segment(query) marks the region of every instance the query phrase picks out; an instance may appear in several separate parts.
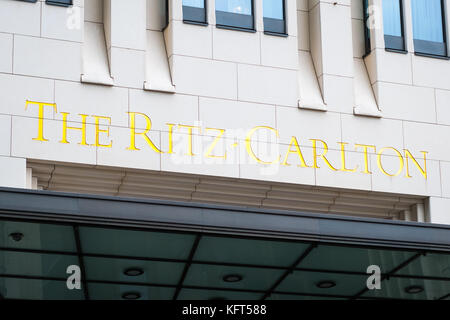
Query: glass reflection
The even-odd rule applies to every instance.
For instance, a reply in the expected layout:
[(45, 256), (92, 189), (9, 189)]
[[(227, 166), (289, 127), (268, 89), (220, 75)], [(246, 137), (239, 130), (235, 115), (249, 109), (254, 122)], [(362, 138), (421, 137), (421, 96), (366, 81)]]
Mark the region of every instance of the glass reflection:
[(238, 14), (251, 15), (252, 15), (252, 1), (250, 0), (216, 0), (216, 11), (220, 11)]

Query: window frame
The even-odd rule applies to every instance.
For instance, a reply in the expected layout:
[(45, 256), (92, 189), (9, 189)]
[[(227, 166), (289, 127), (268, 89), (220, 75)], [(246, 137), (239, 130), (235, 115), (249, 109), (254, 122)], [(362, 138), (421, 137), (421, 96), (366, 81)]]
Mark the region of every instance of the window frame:
[[(387, 35), (383, 32), (384, 40), (385, 44), (385, 48), (387, 51), (402, 52), (404, 52), (403, 53), (407, 51), (406, 46), (405, 35), (404, 12), (404, 5), (403, 0), (398, 0), (399, 4), (400, 14), (399, 18), (400, 20), (401, 36), (397, 36)], [(384, 12), (382, 12), (383, 16), (383, 25), (384, 23)]]
[(286, 13), (286, 0), (280, 0), (282, 1), (283, 11), (283, 18), (282, 20), (278, 19), (270, 18), (264, 16), (264, 11), (263, 14), (263, 18), (264, 32), (265, 34), (281, 36), (286, 36), (287, 34)]
[(47, 5), (52, 5), (65, 7), (69, 7), (73, 5), (73, 0), (47, 0), (45, 1)]
[(203, 0), (204, 6), (203, 8), (195, 8), (197, 7), (186, 6), (182, 4), (183, 18), (183, 22), (189, 24), (204, 25), (204, 26), (208, 25), (207, 8), (207, 2), (209, 1)]
[[(217, 8), (215, 9), (216, 21), (216, 27), (218, 28), (235, 30), (249, 32), (256, 32), (255, 27), (255, 7), (254, 0), (250, 0), (251, 2), (251, 14), (248, 18), (248, 15), (234, 13), (222, 11), (218, 11)], [(229, 19), (233, 22), (231, 23), (222, 23), (218, 21), (222, 20), (226, 20)]]
[(444, 0), (440, 0), (441, 8), (441, 20), (443, 36), (443, 42), (437, 42), (426, 40), (414, 39), (414, 31), (413, 33), (414, 51), (415, 55), (435, 57), (442, 58), (448, 58), (448, 52), (447, 43), (448, 41), (447, 36), (446, 7)]

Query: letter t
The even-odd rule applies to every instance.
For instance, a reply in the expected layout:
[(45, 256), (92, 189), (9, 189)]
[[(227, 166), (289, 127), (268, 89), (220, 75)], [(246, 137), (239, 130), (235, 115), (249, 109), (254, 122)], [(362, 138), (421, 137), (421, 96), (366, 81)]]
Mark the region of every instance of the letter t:
[(54, 108), (54, 112), (57, 113), (57, 109), (56, 104), (52, 103), (47, 103), (30, 101), (26, 100), (25, 110), (27, 110), (29, 104), (39, 106), (39, 110), (38, 117), (39, 121), (38, 132), (38, 136), (37, 138), (33, 138), (33, 140), (42, 141), (48, 141), (48, 140), (44, 138), (44, 107), (46, 106), (50, 106)]

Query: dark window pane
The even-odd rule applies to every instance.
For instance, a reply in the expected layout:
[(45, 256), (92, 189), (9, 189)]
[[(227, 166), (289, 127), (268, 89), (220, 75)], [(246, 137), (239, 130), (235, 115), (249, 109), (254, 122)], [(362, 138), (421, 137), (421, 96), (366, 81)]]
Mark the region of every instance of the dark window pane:
[[(355, 294), (355, 288), (361, 287), (361, 284), (365, 284), (368, 278), (364, 275), (352, 274), (341, 274), (322, 272), (294, 271), (287, 276), (279, 285), (276, 290), (282, 292), (284, 292), (318, 294), (324, 294), (344, 296), (350, 296)], [(317, 283), (325, 280), (336, 282), (335, 286), (328, 288), (318, 288)]]
[[(169, 300), (173, 297), (175, 290), (174, 288), (159, 287), (153, 286), (140, 286), (120, 284), (121, 285), (113, 284), (93, 283), (89, 283), (88, 287), (90, 299), (95, 300), (121, 300), (123, 295), (129, 292), (137, 292), (140, 296), (139, 300)], [(73, 290), (76, 291), (81, 291), (79, 290)]]
[[(76, 252), (76, 244), (73, 229), (71, 226), (45, 224), (25, 222), (5, 221), (0, 221), (0, 247), (20, 249), (43, 250), (53, 251)], [(15, 233), (19, 233), (23, 235), (22, 241), (15, 241), (11, 235)]]
[(441, 0), (412, 0), (413, 31), (414, 39), (421, 40), (431, 41), (436, 42), (444, 42), (443, 30), (442, 15), (442, 11)]
[(219, 26), (225, 26), (234, 28), (245, 29), (254, 29), (253, 16), (252, 0), (216, 0), (216, 24)]
[(261, 297), (261, 293), (248, 292), (232, 291), (211, 290), (211, 289), (207, 290), (197, 289), (182, 289), (178, 298), (180, 300), (259, 300)]
[[(204, 236), (199, 244), (193, 260), (200, 261), (206, 261), (234, 263), (257, 265), (265, 265), (283, 267), (289, 267), (307, 248), (307, 244), (290, 242), (253, 239), (245, 239), (220, 237)], [(221, 250), (216, 250), (216, 248), (221, 248)]]
[(388, 49), (405, 50), (403, 32), (402, 13), (402, 9), (401, 0), (384, 0), (383, 3), (383, 23), (384, 31), (385, 47)]
[(183, 20), (186, 22), (193, 22), (206, 23), (206, 18), (205, 1), (203, 0), (183, 0)]
[(8, 277), (2, 277), (0, 280), (0, 295), (7, 299), (20, 299), (43, 300), (80, 300), (84, 299), (83, 290), (68, 290), (67, 287), (66, 281), (41, 280), (33, 279), (14, 278)]
[[(206, 265), (193, 263), (190, 267), (186, 276), (184, 283), (185, 286), (195, 286), (200, 287), (223, 288), (249, 290), (259, 290), (266, 291), (279, 279), (284, 272), (284, 270), (279, 270), (264, 268), (259, 268), (241, 267), (217, 265)], [(243, 279), (237, 282), (229, 282), (222, 280), (228, 275), (239, 275)]]
[(264, 27), (265, 32), (271, 32), (283, 34), (287, 31), (285, 30), (284, 7), (284, 0), (264, 0), (263, 3)]
[(405, 50), (404, 41), (404, 37), (386, 35), (384, 36), (385, 42), (385, 47), (388, 49)]
[(194, 240), (195, 236), (188, 234), (184, 234), (157, 232), (152, 232), (117, 229), (108, 229), (88, 227), (80, 227), (81, 245), (83, 249), (83, 253), (90, 254), (106, 254), (119, 256), (138, 257), (150, 257), (176, 259), (187, 259)]
[(265, 18), (280, 19), (284, 19), (284, 1), (282, 0), (264, 0), (263, 3), (263, 13)]
[(204, 0), (183, 0), (182, 4), (185, 6), (197, 8), (205, 8)]
[(68, 6), (72, 5), (72, 0), (46, 0), (46, 3), (51, 5)]
[(363, 10), (364, 22), (364, 26), (365, 46), (365, 50), (366, 54), (369, 54), (371, 51), (370, 30), (368, 27), (369, 12), (368, 11), (368, 0), (363, 0)]
[(251, 15), (253, 14), (252, 5), (252, 1), (250, 0), (216, 0), (216, 11), (220, 11), (232, 13), (236, 14)]
[(20, 276), (43, 277), (51, 277), (64, 279), (68, 276), (66, 272), (68, 266), (73, 265), (79, 265), (79, 261), (76, 254), (70, 255), (52, 254), (10, 251), (6, 250), (0, 250), (0, 273), (3, 274)]
[[(367, 290), (362, 296), (367, 298), (382, 297), (388, 296), (394, 299), (421, 300), (435, 300), (449, 293), (450, 291), (450, 281), (431, 280), (419, 279), (400, 278), (392, 277), (387, 281), (383, 281), (380, 290)], [(404, 290), (410, 286), (419, 286), (426, 289), (415, 294), (408, 293)]]
[(446, 56), (447, 52), (446, 48), (446, 44), (443, 42), (436, 42), (432, 41), (420, 40), (414, 39), (415, 52), (433, 55)]
[(402, 26), (401, 21), (401, 17), (400, 0), (383, 0), (383, 26), (385, 35), (396, 36), (403, 36)]
[[(120, 282), (124, 283), (128, 282), (150, 284), (177, 285), (185, 266), (184, 263), (180, 263), (152, 261), (125, 259), (100, 258), (94, 257), (84, 257), (86, 272), (86, 277), (88, 281), (95, 281), (93, 280)], [(123, 272), (129, 268), (135, 268), (143, 270), (143, 274), (131, 277)]]
[(300, 268), (315, 269), (324, 269), (333, 270), (359, 272), (365, 273), (369, 265), (376, 265), (383, 266), (383, 269), (387, 270), (391, 270), (414, 255), (414, 252), (406, 251), (397, 251), (385, 249), (358, 248), (356, 247), (342, 247), (336, 246), (320, 245), (309, 254), (302, 262), (299, 266)]
[(434, 276), (446, 278), (450, 279), (450, 254), (427, 253), (427, 255), (421, 256), (399, 270), (398, 269), (397, 274), (404, 275), (429, 276)]
[(161, 25), (161, 30), (163, 30), (168, 26), (169, 22), (168, 2), (168, 1), (169, 0), (159, 0), (159, 5), (160, 3), (159, 9)]
[(415, 52), (434, 55), (447, 56), (443, 17), (443, 8), (441, 0), (412, 0), (413, 35), (414, 40)]

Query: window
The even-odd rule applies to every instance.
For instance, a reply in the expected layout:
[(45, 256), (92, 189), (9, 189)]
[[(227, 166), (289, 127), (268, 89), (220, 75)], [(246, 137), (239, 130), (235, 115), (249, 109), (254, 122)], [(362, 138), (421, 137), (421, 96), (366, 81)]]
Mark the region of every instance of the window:
[[(46, 0), (46, 4), (52, 5), (63, 6), (67, 7), (72, 5), (72, 0)], [(21, 1), (33, 3), (37, 2), (37, 0), (18, 0)]]
[(264, 0), (263, 3), (264, 27), (264, 32), (271, 34), (271, 33), (278, 34), (286, 34), (285, 15), (284, 0)]
[(182, 1), (183, 7), (183, 21), (187, 23), (203, 24), (207, 24), (206, 15), (206, 9), (205, 0), (184, 0)]
[(237, 29), (241, 30), (254, 31), (253, 6), (253, 0), (216, 0), (216, 26), (221, 27)]
[(370, 28), (369, 30), (369, 20), (370, 14), (369, 16), (368, 0), (363, 0), (363, 6), (364, 28), (365, 48), (365, 52), (367, 56), (371, 51)]
[(169, 1), (167, 0), (160, 0), (160, 15), (162, 23), (161, 26), (161, 30), (163, 31), (168, 27), (169, 23)]
[(442, 0), (412, 0), (413, 33), (415, 52), (421, 54), (443, 56), (447, 56), (445, 25), (443, 8), (444, 8)]
[(383, 18), (383, 23), (385, 44), (385, 48), (394, 50), (405, 51), (405, 45), (403, 27), (402, 0), (382, 0)]
[(72, 4), (72, 0), (46, 0), (46, 3), (50, 5), (67, 6), (71, 6)]

